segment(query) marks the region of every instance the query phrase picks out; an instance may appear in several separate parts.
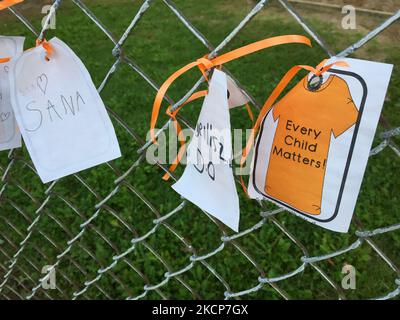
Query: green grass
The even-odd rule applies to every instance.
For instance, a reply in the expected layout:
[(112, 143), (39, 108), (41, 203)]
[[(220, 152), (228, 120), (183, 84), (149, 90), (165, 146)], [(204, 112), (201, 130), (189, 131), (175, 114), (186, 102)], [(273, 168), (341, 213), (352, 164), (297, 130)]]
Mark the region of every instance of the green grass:
[[(162, 171), (154, 166), (144, 163), (129, 175), (117, 194), (107, 202), (107, 206), (58, 267), (57, 281), (67, 298), (83, 287), (83, 281), (93, 279), (99, 266), (105, 267), (112, 262), (112, 256), (129, 248), (131, 238), (144, 234), (153, 227), (152, 220), (157, 217), (128, 187), (133, 186), (147, 197), (162, 216), (179, 205), (180, 198), (170, 187), (170, 182), (161, 181)], [(9, 284), (24, 296), (42, 275), (31, 264), (40, 267), (53, 262), (66, 246), (66, 242), (79, 232), (79, 225), (95, 212), (94, 205), (115, 188), (114, 181), (119, 174), (126, 171), (138, 157), (137, 150), (140, 146), (118, 122), (114, 121), (123, 156), (110, 165), (103, 165), (78, 174), (95, 193), (91, 193), (76, 177), (67, 177), (56, 184), (45, 211), (18, 264), (28, 275), (17, 269), (12, 273), (22, 285), (11, 279)], [(148, 246), (140, 244), (126, 258), (129, 263), (121, 262), (97, 283), (112, 299), (141, 294), (145, 282), (133, 268), (143, 274), (152, 285), (161, 282), (168, 266), (172, 272), (187, 265), (191, 254), (171, 229), (192, 244), (198, 255), (206, 254), (220, 245), (221, 231), (199, 210), (190, 204), (168, 220), (168, 227), (162, 226), (146, 242)], [(160, 0), (156, 0), (127, 40), (123, 50), (159, 85), (175, 70), (207, 53), (206, 48), (192, 35)], [(269, 222), (259, 230), (239, 239), (236, 243), (258, 264), (254, 267), (247, 258), (231, 244), (207, 261), (227, 282), (234, 293), (256, 285), (261, 271), (269, 278), (289, 272), (300, 266), (303, 252), (286, 237), (273, 223)], [(39, 205), (47, 196), (43, 193), (49, 185), (43, 185), (27, 166), (28, 155), (24, 147), (16, 153), (18, 157), (9, 174), (10, 181), (0, 201), (0, 265), (6, 265), (8, 259), (4, 254), (12, 255), (19, 249), (13, 245), (22, 241)], [(366, 230), (398, 223), (400, 219), (399, 200), (399, 158), (388, 148), (370, 159), (355, 213)], [(326, 56), (316, 43), (312, 49), (297, 45), (269, 49), (227, 64), (229, 69), (259, 102), (263, 102), (285, 72), (294, 64), (318, 64)], [(49, 32), (48, 38), (55, 35), (67, 43), (81, 58), (90, 72), (96, 85), (100, 84), (114, 61), (112, 54), (113, 45), (75, 5), (65, 0), (57, 15), (57, 30)], [(106, 105), (117, 114), (144, 139), (147, 131), (155, 92), (143, 79), (123, 63), (101, 94)], [(343, 263), (350, 263), (357, 268), (357, 289), (344, 292), (346, 298), (367, 298), (381, 295), (395, 289), (394, 279), (398, 276), (365, 242), (359, 249), (318, 264), (321, 269), (340, 286)], [(176, 4), (201, 32), (216, 46), (240, 22), (250, 9), (247, 1), (175, 0)], [(287, 213), (281, 213), (276, 219), (303, 243), (311, 256), (327, 253), (349, 245), (356, 240), (354, 233), (356, 226), (352, 224), (349, 234), (338, 234), (321, 229)], [(274, 6), (264, 9), (222, 52), (268, 37), (285, 34), (305, 34), (300, 26), (281, 8)], [(193, 294), (174, 278), (159, 290), (168, 298), (223, 298), (224, 286), (201, 264), (197, 263), (194, 268), (180, 276), (197, 294)], [(117, 38), (124, 32), (140, 5), (140, 1), (115, 0), (84, 1)], [(278, 284), (291, 298), (336, 299), (338, 294), (312, 267), (308, 266), (303, 273)], [(307, 19), (333, 49), (339, 51), (362, 36), (362, 32), (342, 30), (315, 15)], [(372, 41), (355, 56), (400, 65), (399, 44), (382, 38)], [(395, 67), (383, 113), (391, 127), (400, 125), (400, 71)], [(27, 36), (26, 48), (34, 45), (34, 38), (15, 17), (4, 12), (0, 14), (0, 34)], [(392, 232), (373, 239), (388, 256), (399, 266), (400, 233)], [(247, 199), (241, 191), (241, 231), (259, 222), (259, 204)], [(175, 99), (181, 97), (201, 75), (197, 70), (188, 73), (173, 85), (169, 93)], [(244, 298), (276, 299), (281, 297), (268, 285), (261, 290)], [(247, 128), (249, 124), (241, 109), (232, 110), (233, 128)], [(182, 114), (193, 123), (199, 114), (199, 102), (186, 107)], [(106, 298), (98, 288), (94, 285), (87, 291), (86, 298)], [(31, 9), (25, 13), (38, 28), (42, 16)], [(7, 167), (7, 152), (0, 154), (0, 169)], [(161, 298), (157, 293), (152, 292), (145, 298)], [(130, 230), (121, 223), (121, 219), (136, 230)], [(60, 292), (48, 292), (54, 297), (61, 297)], [(148, 247), (153, 248), (160, 256), (153, 255)], [(45, 298), (41, 289), (36, 297)], [(34, 197), (33, 202), (22, 189)], [(14, 296), (8, 289), (5, 294)]]

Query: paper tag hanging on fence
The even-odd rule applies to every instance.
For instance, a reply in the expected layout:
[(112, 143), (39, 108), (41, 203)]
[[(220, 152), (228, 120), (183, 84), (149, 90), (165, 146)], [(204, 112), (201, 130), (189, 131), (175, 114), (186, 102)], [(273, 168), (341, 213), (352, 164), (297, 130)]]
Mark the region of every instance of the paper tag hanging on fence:
[[(320, 77), (306, 77), (301, 81), (268, 112), (262, 122), (256, 144), (248, 190), (250, 197), (258, 199), (268, 199), (284, 207), (295, 214), (315, 224), (334, 231), (347, 232), (350, 224), (382, 107), (392, 71), (392, 65), (354, 59), (339, 59), (348, 63), (348, 68), (335, 67), (326, 72)], [(308, 87), (310, 83), (316, 85), (312, 88)]]
[(23, 52), (24, 37), (12, 37), (0, 36), (0, 60), (3, 59), (3, 61), (0, 65), (0, 151), (21, 147), (21, 135), (16, 122), (10, 99), (10, 82), (9, 77), (11, 68), (15, 58)]
[(184, 197), (234, 230), (238, 232), (239, 222), (239, 201), (231, 167), (232, 151), (231, 130), (227, 94), (227, 75), (215, 68), (209, 87), (209, 93), (205, 98), (195, 131), (187, 151), (187, 165), (181, 178), (171, 187)]
[(81, 61), (67, 45), (57, 38), (53, 38), (45, 47), (53, 49), (51, 55), (46, 59), (48, 53), (42, 45), (23, 53), (15, 63), (11, 77), (12, 91), (12, 103), (19, 126), (29, 153), (41, 179), (45, 183), (80, 171), (114, 159), (121, 156), (120, 150), (113, 126), (102, 101), (87, 70)]

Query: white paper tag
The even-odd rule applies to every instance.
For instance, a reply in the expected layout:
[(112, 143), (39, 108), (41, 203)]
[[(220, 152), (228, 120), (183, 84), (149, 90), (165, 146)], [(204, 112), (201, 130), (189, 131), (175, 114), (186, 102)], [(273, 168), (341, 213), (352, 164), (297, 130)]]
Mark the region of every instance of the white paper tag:
[(227, 94), (227, 77), (225, 73), (215, 69), (208, 89), (209, 93), (205, 98), (195, 131), (187, 151), (187, 165), (181, 178), (171, 187), (184, 197), (237, 232), (239, 227), (239, 201), (231, 165), (232, 152), (231, 130)]
[(25, 52), (20, 57), (15, 63), (11, 76), (12, 103), (17, 120), (27, 148), (39, 175), (44, 183), (69, 175), (114, 159), (121, 156), (120, 150), (113, 126), (102, 101), (84, 65), (69, 47), (59, 39), (54, 38), (49, 42), (54, 51), (48, 62), (45, 58), (46, 52), (41, 46)]
[(21, 37), (12, 37), (0, 36), (0, 58), (11, 58), (12, 60), (4, 63), (0, 63), (0, 151), (21, 147), (21, 135), (16, 122), (10, 99), (10, 82), (9, 75), (15, 58), (23, 52), (23, 46), (25, 38)]
[[(248, 191), (251, 198), (270, 200), (302, 218), (321, 227), (338, 232), (347, 232), (350, 225), (379, 118), (392, 72), (393, 65), (355, 59), (333, 58), (325, 63), (329, 64), (336, 60), (346, 61), (350, 67), (334, 67), (324, 74), (324, 83), (319, 92), (305, 93), (306, 81), (298, 84), (293, 90), (295, 97), (290, 92), (277, 103), (264, 119), (256, 143)], [(318, 98), (329, 102), (329, 106), (324, 104), (318, 105)], [(315, 100), (312, 95), (319, 97)]]
[(249, 100), (247, 97), (236, 83), (231, 77), (227, 75), (227, 79), (228, 99), (229, 108), (233, 108), (237, 107), (242, 106), (249, 102)]

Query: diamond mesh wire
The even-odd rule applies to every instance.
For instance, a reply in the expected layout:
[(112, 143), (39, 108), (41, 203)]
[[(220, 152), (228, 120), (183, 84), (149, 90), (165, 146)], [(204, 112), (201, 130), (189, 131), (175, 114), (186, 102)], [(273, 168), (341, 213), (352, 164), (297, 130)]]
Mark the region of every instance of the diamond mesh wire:
[[(0, 297), (4, 299), (77, 299), (103, 298), (107, 299), (180, 298), (224, 298), (228, 299), (251, 298), (303, 298), (308, 296), (293, 296), (287, 292), (296, 286), (316, 288), (327, 293), (322, 296), (346, 299), (349, 294), (339, 285), (337, 276), (333, 275), (329, 266), (336, 257), (347, 257), (361, 248), (391, 270), (392, 279), (384, 279), (386, 292), (362, 298), (387, 299), (400, 295), (400, 271), (395, 261), (396, 247), (388, 253), (375, 241), (380, 237), (398, 232), (400, 224), (384, 225), (371, 231), (363, 227), (361, 213), (354, 220), (355, 230), (348, 238), (348, 246), (338, 248), (332, 236), (330, 245), (322, 247), (317, 255), (307, 249), (315, 246), (315, 242), (297, 236), (294, 228), (287, 225), (281, 217), (285, 211), (262, 202), (256, 215), (260, 219), (239, 233), (232, 234), (210, 216), (204, 215), (204, 230), (213, 229), (207, 237), (218, 239), (208, 244), (199, 241), (204, 235), (193, 235), (177, 221), (192, 205), (183, 199), (165, 197), (165, 203), (157, 203), (146, 195), (146, 189), (155, 187), (134, 178), (141, 169), (148, 175), (160, 175), (160, 170), (167, 171), (166, 167), (155, 160), (153, 166), (147, 165), (145, 154), (151, 143), (110, 106), (108, 110), (119, 132), (123, 132), (131, 143), (130, 152), (123, 157), (124, 169), (114, 163), (104, 164), (108, 179), (95, 186), (84, 172), (54, 182), (41, 188), (29, 182), (37, 180), (35, 170), (26, 152), (12, 149), (1, 164), (0, 213), (2, 227), (0, 231)], [(176, 20), (194, 35), (214, 57), (229, 44), (256, 15), (267, 8), (268, 0), (258, 1), (236, 27), (216, 46), (201, 33), (171, 0), (143, 1), (122, 36), (117, 38), (82, 0), (71, 0), (90, 22), (93, 29), (104, 34), (112, 44), (113, 62), (97, 91), (103, 92), (124, 67), (126, 76), (138, 77), (155, 93), (159, 86), (124, 50), (124, 46), (151, 7), (163, 5), (175, 15)], [(400, 135), (400, 128), (389, 129), (382, 118), (383, 132), (376, 138), (381, 141), (371, 150), (370, 157), (379, 157), (400, 160), (400, 150), (394, 139)], [(324, 41), (286, 0), (277, 1), (330, 57), (335, 54)], [(354, 52), (400, 19), (400, 10), (382, 24), (355, 43), (337, 54), (344, 57)], [(15, 6), (7, 9), (13, 15), (38, 38), (45, 38), (46, 29), (37, 30)], [(281, 269), (271, 272), (274, 256), (268, 248), (283, 242), (289, 249), (279, 256)], [(56, 290), (44, 290), (42, 284), (50, 275), (42, 272), (44, 266), (55, 270), (57, 277)], [(199, 88), (203, 80), (199, 78), (193, 87), (180, 99), (165, 98), (170, 105), (178, 106)], [(57, 11), (62, 9), (61, 0), (56, 0), (51, 7), (45, 26)], [(231, 271), (231, 266), (239, 260), (245, 276)], [(269, 229), (274, 243), (265, 243), (260, 234)], [(248, 241), (253, 241), (259, 248), (256, 253), (247, 247)], [(136, 216), (139, 210), (148, 212), (146, 218)], [(254, 106), (259, 107), (259, 103), (246, 91)], [(103, 228), (105, 223), (110, 223), (117, 230)], [(131, 216), (121, 213), (127, 206)], [(166, 122), (161, 130), (167, 130), (170, 122)], [(159, 192), (169, 187), (161, 184)], [(391, 214), (379, 210), (379, 215)], [(296, 266), (286, 270), (285, 265), (292, 266)], [(395, 153), (395, 159), (387, 151)]]

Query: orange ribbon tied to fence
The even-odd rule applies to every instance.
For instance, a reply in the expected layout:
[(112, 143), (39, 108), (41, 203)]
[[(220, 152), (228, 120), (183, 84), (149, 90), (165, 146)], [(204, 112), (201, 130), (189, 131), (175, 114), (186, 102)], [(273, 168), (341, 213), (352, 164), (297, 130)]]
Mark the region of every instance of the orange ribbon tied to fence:
[[(299, 35), (287, 35), (283, 36), (279, 36), (262, 40), (242, 47), (212, 59), (209, 59), (207, 55), (183, 67), (174, 73), (163, 83), (158, 92), (154, 101), (152, 112), (150, 127), (150, 136), (153, 142), (157, 144), (154, 130), (157, 122), (162, 102), (167, 91), (171, 84), (178, 78), (186, 72), (195, 67), (198, 67), (204, 78), (208, 81), (207, 71), (208, 71), (215, 67), (219, 67), (223, 64), (252, 53), (271, 47), (283, 44), (296, 43), (305, 44), (311, 47), (311, 42), (307, 37)], [(173, 123), (181, 146), (175, 159), (169, 169), (169, 173), (175, 170), (184, 154), (185, 148), (185, 141), (183, 137), (181, 137), (181, 127), (176, 118), (178, 112), (183, 106), (192, 101), (207, 95), (207, 90), (197, 92), (192, 95), (182, 104), (175, 109), (171, 111), (172, 106), (168, 107), (166, 114), (171, 117)], [(249, 114), (250, 119), (253, 121), (253, 116), (250, 107), (246, 103), (246, 108)], [(165, 180), (169, 180), (170, 174), (166, 173), (163, 178)]]
[(265, 39), (242, 47), (212, 59), (210, 59), (206, 56), (188, 64), (175, 72), (162, 84), (154, 100), (150, 125), (150, 136), (153, 142), (156, 143), (155, 128), (158, 118), (163, 99), (168, 89), (173, 82), (186, 72), (195, 67), (198, 67), (205, 78), (207, 79), (207, 71), (215, 67), (220, 66), (228, 62), (255, 52), (271, 47), (283, 44), (298, 43), (307, 45), (311, 47), (311, 42), (307, 37), (299, 35), (285, 35)]
[(2, 10), (19, 3), (23, 2), (25, 0), (0, 0), (0, 10)]
[(53, 54), (54, 50), (50, 43), (45, 39), (42, 40), (38, 39), (36, 41), (36, 47), (41, 46), (45, 49), (46, 53), (46, 60), (50, 60), (50, 56)]

